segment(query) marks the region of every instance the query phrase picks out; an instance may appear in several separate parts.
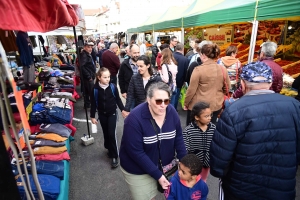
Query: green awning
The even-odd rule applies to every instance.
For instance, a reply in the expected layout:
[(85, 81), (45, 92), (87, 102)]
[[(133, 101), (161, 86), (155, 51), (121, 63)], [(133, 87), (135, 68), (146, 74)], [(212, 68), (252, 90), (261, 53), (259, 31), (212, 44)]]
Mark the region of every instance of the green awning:
[(251, 21), (254, 19), (256, 0), (226, 0), (217, 5), (202, 11), (192, 16), (186, 17), (184, 19), (184, 27), (204, 26), (213, 25), (230, 24), (228, 23), (244, 22)]
[(263, 20), (278, 19), (282, 19), (286, 20), (291, 18), (295, 18), (295, 20), (299, 20), (300, 18), (300, 0), (260, 0), (258, 6), (258, 13), (257, 20)]

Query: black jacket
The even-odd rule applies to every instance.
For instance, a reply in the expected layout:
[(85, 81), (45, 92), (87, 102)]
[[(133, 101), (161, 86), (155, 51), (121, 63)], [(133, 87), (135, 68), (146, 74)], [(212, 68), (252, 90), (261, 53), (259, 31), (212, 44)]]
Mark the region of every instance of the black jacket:
[(267, 199), (278, 200), (290, 200), (295, 199), (295, 193), (297, 166), (300, 162), (300, 103), (296, 100), (292, 98), (278, 94), (245, 95), (224, 110), (218, 122), (216, 130), (214, 134), (210, 149), (210, 171), (213, 176), (221, 178), (225, 196), (227, 194), (234, 197), (229, 199), (250, 200), (263, 200)]
[(133, 71), (129, 63), (129, 60), (131, 59), (124, 59), (124, 60), (121, 65), (120, 68), (118, 76), (120, 89), (121, 90), (121, 94), (126, 93), (128, 92), (128, 88), (131, 78), (133, 75)]
[(190, 79), (193, 71), (195, 67), (200, 66), (202, 63), (200, 58), (197, 58), (197, 61), (192, 62), (190, 66), (188, 68), (185, 80), (185, 82), (187, 82), (189, 86), (190, 82)]
[(131, 107), (132, 107), (133, 102), (135, 103), (135, 107), (144, 102), (145, 103), (147, 90), (151, 84), (157, 82), (162, 81), (161, 78), (158, 73), (154, 73), (150, 78), (144, 89), (143, 79), (141, 75), (139, 74), (133, 75), (130, 82), (128, 89), (127, 97), (126, 101), (125, 110), (129, 112)]
[[(115, 84), (115, 96), (113, 95), (112, 90), (110, 86), (105, 89), (101, 88), (98, 82), (95, 83), (91, 96), (91, 103), (90, 116), (91, 118), (95, 118), (96, 106), (97, 108), (95, 98), (98, 98), (98, 109), (97, 107), (98, 113), (109, 115), (116, 113), (117, 105), (122, 112), (124, 110), (124, 106), (120, 98), (117, 86)], [(94, 94), (94, 89), (98, 89), (98, 97), (95, 97)]]
[(158, 45), (153, 45), (152, 48), (152, 52), (151, 63), (153, 67), (155, 67), (156, 59), (156, 58), (158, 54), (159, 50), (157, 46)]
[(96, 70), (95, 66), (93, 62), (92, 56), (87, 52), (84, 49), (80, 54), (80, 66), (82, 70), (82, 74), (84, 79), (88, 80), (93, 79), (95, 79), (96, 74)]
[(176, 75), (176, 82), (177, 88), (181, 88), (183, 85), (185, 81), (187, 71), (189, 63), (187, 58), (182, 54), (178, 52), (174, 52), (173, 55), (175, 59), (177, 62), (178, 69), (178, 73)]
[(102, 54), (108, 49), (105, 48), (99, 51), (98, 52), (96, 55), (98, 58), (99, 56), (99, 61), (100, 67), (103, 67), (102, 56)]

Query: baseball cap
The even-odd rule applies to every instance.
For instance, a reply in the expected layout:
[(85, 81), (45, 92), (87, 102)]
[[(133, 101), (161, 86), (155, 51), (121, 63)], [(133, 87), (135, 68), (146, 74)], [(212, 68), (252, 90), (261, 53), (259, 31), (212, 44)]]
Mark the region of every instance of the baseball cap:
[(86, 46), (94, 46), (94, 43), (92, 42), (87, 42), (83, 45)]
[(260, 83), (271, 83), (272, 81), (272, 71), (270, 67), (264, 63), (262, 62), (253, 62), (244, 66), (242, 69), (241, 76), (240, 74), (241, 79), (242, 79), (249, 82)]

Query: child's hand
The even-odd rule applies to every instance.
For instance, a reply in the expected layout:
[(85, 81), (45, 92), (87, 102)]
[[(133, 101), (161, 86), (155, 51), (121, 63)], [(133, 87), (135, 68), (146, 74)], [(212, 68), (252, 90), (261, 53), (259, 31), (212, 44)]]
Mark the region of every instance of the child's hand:
[(122, 114), (123, 118), (126, 118), (129, 114), (129, 112), (128, 112), (124, 110), (123, 109)]
[(96, 119), (95, 118), (91, 118), (92, 125), (93, 124), (97, 124), (98, 123)]
[(158, 181), (159, 183), (162, 187), (162, 188), (166, 190), (167, 188), (168, 190), (168, 186), (171, 184), (169, 182), (163, 174)]

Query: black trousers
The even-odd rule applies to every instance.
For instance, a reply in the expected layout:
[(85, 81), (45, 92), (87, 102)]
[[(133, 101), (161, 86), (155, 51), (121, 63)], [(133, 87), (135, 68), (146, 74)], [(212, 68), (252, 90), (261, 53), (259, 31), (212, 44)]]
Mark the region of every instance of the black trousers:
[(100, 123), (103, 131), (104, 141), (104, 146), (107, 150), (108, 149), (110, 156), (112, 156), (114, 158), (118, 158), (118, 148), (116, 134), (116, 128), (117, 114), (117, 110), (116, 113), (112, 114), (113, 115), (108, 115), (100, 113), (98, 114)]
[[(221, 109), (217, 111), (215, 111), (214, 110), (213, 115), (211, 121), (211, 122), (216, 125), (217, 123), (217, 118), (222, 109)], [(191, 116), (190, 118), (191, 112), (191, 110), (187, 110), (186, 127), (187, 126), (191, 123), (191, 118), (190, 120)]]
[(116, 86), (117, 84), (117, 76), (110, 76), (110, 82), (115, 84)]
[(92, 94), (94, 85), (94, 81), (84, 80), (84, 105), (86, 106), (90, 106), (91, 102), (90, 101), (91, 98), (90, 98)]

